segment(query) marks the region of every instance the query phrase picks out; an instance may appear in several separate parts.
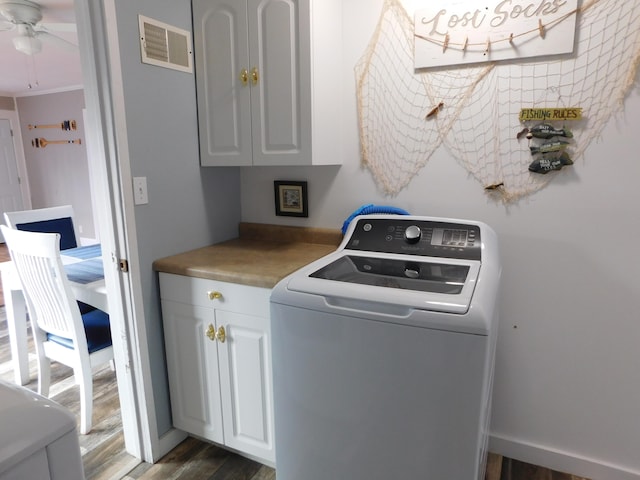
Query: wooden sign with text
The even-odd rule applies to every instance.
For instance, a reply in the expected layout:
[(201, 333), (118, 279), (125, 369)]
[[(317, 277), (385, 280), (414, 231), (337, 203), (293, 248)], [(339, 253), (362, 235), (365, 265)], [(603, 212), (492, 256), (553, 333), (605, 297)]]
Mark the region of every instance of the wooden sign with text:
[(577, 0), (490, 0), (482, 2), (472, 0), (454, 1), (440, 0), (425, 8), (415, 11), (414, 28), (414, 68), (419, 69), (446, 66), (571, 53), (574, 47)]
[(522, 108), (519, 115), (519, 119), (521, 122), (530, 121), (574, 121), (582, 120), (582, 108), (578, 107), (571, 108)]

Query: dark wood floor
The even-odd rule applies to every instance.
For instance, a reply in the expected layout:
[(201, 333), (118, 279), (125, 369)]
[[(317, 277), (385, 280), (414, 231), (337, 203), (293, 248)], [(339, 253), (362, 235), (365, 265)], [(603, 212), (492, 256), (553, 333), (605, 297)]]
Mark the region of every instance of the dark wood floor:
[[(94, 374), (94, 427), (89, 435), (79, 435), (86, 480), (275, 480), (276, 475), (274, 470), (209, 443), (192, 438), (186, 440), (154, 465), (142, 462), (125, 452), (115, 373), (105, 366)], [(588, 480), (579, 477), (550, 470), (496, 455), (490, 454), (487, 467), (486, 480)], [(79, 418), (79, 389), (74, 383), (71, 369), (53, 362), (51, 394), (52, 399), (70, 409)], [(0, 379), (9, 382), (14, 381), (10, 355), (5, 309), (0, 307)], [(37, 376), (33, 345), (30, 340), (30, 362), (31, 380), (27, 388), (37, 391)], [(4, 244), (0, 244), (0, 262), (5, 254)], [(0, 289), (0, 305), (2, 298)]]

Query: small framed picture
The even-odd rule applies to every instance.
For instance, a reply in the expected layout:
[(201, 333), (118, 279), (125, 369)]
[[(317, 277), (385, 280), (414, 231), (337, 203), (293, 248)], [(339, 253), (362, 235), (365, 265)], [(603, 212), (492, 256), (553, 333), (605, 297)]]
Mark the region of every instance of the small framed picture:
[(307, 192), (307, 181), (274, 181), (274, 187), (276, 215), (281, 216), (289, 216), (308, 217)]

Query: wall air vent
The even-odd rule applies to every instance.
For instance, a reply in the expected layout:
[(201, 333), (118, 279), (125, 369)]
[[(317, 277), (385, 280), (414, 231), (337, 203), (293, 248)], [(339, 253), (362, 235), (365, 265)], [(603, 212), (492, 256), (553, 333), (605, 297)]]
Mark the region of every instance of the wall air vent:
[(193, 70), (191, 32), (178, 28), (141, 15), (139, 15), (139, 27), (142, 62), (145, 63), (191, 73)]

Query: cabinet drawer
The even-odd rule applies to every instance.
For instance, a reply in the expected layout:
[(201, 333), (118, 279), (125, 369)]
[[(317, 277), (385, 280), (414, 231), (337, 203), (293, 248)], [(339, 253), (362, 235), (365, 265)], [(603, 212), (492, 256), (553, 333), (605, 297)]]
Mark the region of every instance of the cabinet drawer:
[(163, 300), (170, 300), (182, 303), (231, 311), (263, 317), (269, 317), (270, 289), (218, 281), (172, 274), (160, 272), (160, 295)]

